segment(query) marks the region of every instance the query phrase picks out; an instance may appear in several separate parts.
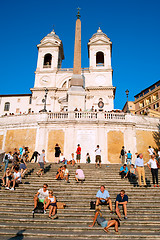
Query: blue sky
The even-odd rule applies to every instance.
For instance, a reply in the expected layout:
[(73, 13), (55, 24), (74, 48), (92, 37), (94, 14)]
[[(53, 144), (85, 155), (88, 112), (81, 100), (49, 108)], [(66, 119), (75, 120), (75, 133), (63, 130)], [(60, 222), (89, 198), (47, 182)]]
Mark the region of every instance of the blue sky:
[(76, 15), (78, 5), (81, 9), (82, 33), (82, 67), (88, 67), (89, 63), (87, 45), (88, 41), (100, 26), (103, 31), (111, 40), (113, 44), (112, 49), (113, 86), (116, 86), (115, 108), (122, 109), (126, 100), (125, 90), (129, 88), (129, 100), (134, 100), (134, 96), (142, 90), (160, 79), (160, 0), (104, 0), (98, 1), (92, 0), (63, 0), (59, 1), (49, 0), (45, 1), (39, 0), (8, 0), (6, 1), (1, 1), (0, 8), (0, 27), (1, 31), (0, 46), (0, 79), (1, 83), (0, 88), (0, 94), (30, 93), (29, 89), (34, 86), (34, 72), (36, 68), (38, 54), (36, 45), (40, 43), (40, 40), (50, 32), (54, 24), (55, 33), (59, 36), (63, 43), (65, 58), (62, 67), (73, 67), (74, 41)]

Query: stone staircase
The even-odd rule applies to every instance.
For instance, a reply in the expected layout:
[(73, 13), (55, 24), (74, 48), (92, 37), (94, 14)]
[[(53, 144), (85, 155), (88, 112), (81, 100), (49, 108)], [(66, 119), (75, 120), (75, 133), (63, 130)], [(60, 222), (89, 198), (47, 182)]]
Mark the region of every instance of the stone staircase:
[[(146, 176), (149, 187), (147, 188), (139, 188), (135, 186), (126, 179), (122, 181), (119, 175), (119, 171), (120, 165), (102, 165), (102, 168), (95, 169), (95, 166), (91, 164), (81, 164), (81, 167), (84, 171), (87, 180), (83, 183), (76, 183), (74, 178), (76, 167), (69, 166), (70, 178), (70, 183), (55, 180), (56, 171), (59, 165), (55, 164), (48, 165), (47, 171), (44, 176), (40, 177), (36, 176), (36, 171), (38, 168), (38, 164), (29, 163), (28, 165), (29, 173), (25, 177), (22, 184), (14, 191), (8, 191), (1, 187), (0, 194), (0, 239), (23, 239), (27, 240), (44, 239), (57, 239), (61, 240), (76, 239), (114, 239), (160, 239), (160, 188), (154, 188), (151, 182), (151, 172), (146, 167)], [(120, 235), (116, 235), (113, 228), (110, 228), (110, 232), (108, 234), (104, 232), (101, 227), (96, 224), (93, 228), (89, 227), (94, 216), (94, 211), (90, 209), (90, 200), (96, 200), (96, 194), (101, 184), (104, 184), (109, 192), (112, 200), (113, 206), (117, 194), (123, 189), (125, 190), (129, 198), (128, 209), (128, 220), (123, 220), (119, 229), (120, 231)], [(49, 219), (48, 214), (35, 214), (35, 218), (32, 217), (33, 203), (33, 198), (38, 189), (42, 187), (44, 182), (49, 185), (48, 189), (52, 189), (57, 198), (58, 201), (66, 203), (67, 207), (66, 209), (58, 209), (58, 219), (54, 220)], [(116, 215), (111, 215), (107, 206), (102, 206), (102, 212), (107, 220)], [(0, 176), (2, 176), (3, 172), (1, 172)]]

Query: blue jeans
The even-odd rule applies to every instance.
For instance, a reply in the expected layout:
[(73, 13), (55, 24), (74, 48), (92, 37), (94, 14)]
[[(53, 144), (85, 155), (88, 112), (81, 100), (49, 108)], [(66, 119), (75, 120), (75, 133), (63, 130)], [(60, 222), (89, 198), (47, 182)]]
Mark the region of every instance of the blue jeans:
[(4, 160), (5, 166), (4, 172), (6, 172), (6, 170), (8, 166), (9, 160), (7, 159)]

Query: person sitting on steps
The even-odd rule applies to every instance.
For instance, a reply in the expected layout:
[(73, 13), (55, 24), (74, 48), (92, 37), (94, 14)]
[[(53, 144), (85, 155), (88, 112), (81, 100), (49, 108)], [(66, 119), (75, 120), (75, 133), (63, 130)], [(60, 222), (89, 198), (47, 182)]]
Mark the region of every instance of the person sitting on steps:
[(49, 196), (49, 193), (47, 189), (48, 188), (48, 184), (44, 184), (42, 189), (41, 187), (35, 195), (34, 198), (34, 210), (33, 211), (36, 209), (38, 202), (42, 202), (44, 205), (44, 202), (45, 198)]
[(117, 195), (115, 204), (116, 214), (118, 215), (120, 222), (121, 220), (121, 214), (119, 208), (121, 206), (123, 207), (124, 217), (125, 220), (129, 219), (127, 217), (127, 209), (128, 197), (129, 196), (125, 195), (125, 191), (123, 189), (122, 191), (121, 189), (120, 194)]
[(44, 210), (46, 210), (49, 206), (50, 211), (49, 209), (49, 218), (53, 219), (57, 218), (56, 213), (57, 211), (57, 207), (56, 198), (57, 197), (53, 196), (53, 192), (51, 189), (49, 192), (49, 196), (45, 198), (44, 203)]
[(58, 169), (56, 176), (56, 180), (63, 180), (64, 175), (63, 172), (63, 167), (61, 165)]
[(103, 185), (101, 185), (101, 187), (99, 191), (98, 191), (96, 195), (97, 199), (96, 202), (96, 206), (101, 205), (109, 205), (110, 211), (110, 213), (114, 214), (113, 213), (112, 206), (112, 202), (108, 191), (106, 189), (105, 191), (105, 186)]

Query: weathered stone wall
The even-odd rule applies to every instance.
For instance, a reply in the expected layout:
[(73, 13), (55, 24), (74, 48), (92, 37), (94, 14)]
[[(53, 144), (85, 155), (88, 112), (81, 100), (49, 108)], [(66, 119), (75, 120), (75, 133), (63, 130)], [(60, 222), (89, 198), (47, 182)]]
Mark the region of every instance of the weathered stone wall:
[(15, 148), (19, 148), (23, 146), (28, 147), (29, 147), (30, 156), (35, 150), (36, 134), (36, 129), (15, 129), (13, 130), (7, 130), (5, 144), (5, 149), (4, 149), (6, 152), (15, 150), (13, 149)]
[(50, 162), (54, 162), (55, 156), (55, 152), (54, 147), (55, 149), (55, 144), (58, 143), (61, 149), (61, 152), (65, 151), (64, 150), (64, 131), (62, 130), (50, 130), (48, 134), (48, 143), (47, 156), (47, 160)]
[(0, 136), (0, 149), (2, 149), (3, 143), (3, 137), (5, 136), (1, 135)]
[(147, 152), (149, 146), (156, 147), (156, 145), (154, 141), (153, 134), (153, 132), (151, 131), (141, 130), (137, 130), (136, 133), (137, 147), (137, 151), (138, 153), (142, 153), (143, 154), (143, 158), (145, 163), (148, 162), (149, 158), (149, 155), (148, 150)]
[(120, 163), (121, 161), (119, 157), (120, 155), (120, 151), (122, 147), (124, 144), (124, 134), (120, 131), (109, 131), (107, 135), (108, 141), (108, 161), (111, 163)]

